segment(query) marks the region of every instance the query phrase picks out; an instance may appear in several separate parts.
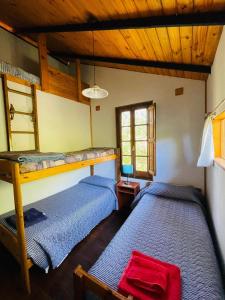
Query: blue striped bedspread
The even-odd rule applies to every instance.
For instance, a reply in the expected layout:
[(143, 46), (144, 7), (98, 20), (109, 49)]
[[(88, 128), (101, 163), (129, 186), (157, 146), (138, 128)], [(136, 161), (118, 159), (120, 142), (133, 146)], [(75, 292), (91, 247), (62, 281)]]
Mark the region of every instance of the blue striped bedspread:
[[(117, 209), (117, 199), (115, 193), (115, 182), (114, 180), (98, 176), (90, 176), (80, 181), (79, 183), (68, 189), (25, 207), (24, 210), (33, 207), (46, 214), (47, 219), (26, 229), (26, 238), (28, 255), (36, 265), (46, 270), (50, 267), (55, 268), (59, 266), (76, 244), (86, 237), (95, 226), (108, 216), (110, 215), (113, 210)], [(4, 218), (11, 213), (1, 216), (1, 222), (11, 230), (16, 231), (6, 223)]]
[(192, 199), (188, 200), (188, 196), (181, 199), (171, 198), (156, 191), (154, 196), (148, 189), (139, 197), (139, 201), (126, 221), (89, 272), (108, 285), (115, 290), (117, 290), (117, 286), (123, 271), (127, 264), (133, 250), (137, 250), (156, 258), (176, 265), (180, 267), (182, 276), (182, 299), (189, 300), (220, 300), (225, 299), (221, 276), (211, 237), (202, 207)]

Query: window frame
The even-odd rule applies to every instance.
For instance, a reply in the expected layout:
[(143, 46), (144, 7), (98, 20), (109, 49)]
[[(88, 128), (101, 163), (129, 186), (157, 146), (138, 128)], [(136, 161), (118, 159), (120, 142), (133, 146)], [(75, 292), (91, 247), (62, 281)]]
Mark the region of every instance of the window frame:
[(224, 111), (219, 114), (213, 119), (213, 130), (214, 150), (214, 161), (220, 166), (224, 169), (225, 169), (225, 143), (224, 130), (225, 124), (224, 126), (225, 118), (225, 111)]
[[(150, 137), (150, 124), (149, 115), (148, 113), (147, 128), (147, 143), (148, 151), (147, 155), (148, 163), (148, 169), (145, 173), (145, 171), (136, 171), (136, 164), (135, 160), (136, 156), (135, 141), (135, 120), (134, 112), (136, 109), (140, 109), (144, 108), (148, 110), (149, 113), (149, 108), (153, 107), (154, 105), (154, 112), (155, 110), (155, 103), (152, 101), (146, 101), (148, 102), (137, 103), (124, 106), (116, 107), (116, 131), (117, 143), (117, 147), (121, 149), (120, 162), (120, 169), (122, 165), (122, 139), (121, 135), (122, 129), (122, 119), (121, 121), (122, 112), (129, 111), (131, 112), (130, 126), (131, 128), (131, 140), (130, 138), (131, 146), (131, 163), (133, 164), (134, 168), (134, 174), (129, 177), (134, 178), (151, 180), (155, 174), (155, 160), (156, 162), (155, 155), (156, 155), (155, 146), (156, 128), (155, 123), (156, 125), (155, 115), (153, 116), (154, 120), (151, 124), (154, 123), (154, 134), (153, 132), (154, 138), (153, 136), (154, 143), (152, 140)], [(150, 171), (150, 161), (151, 157), (150, 150), (150, 142), (151, 144), (153, 142), (153, 146), (154, 148), (153, 153), (154, 167), (154, 171), (152, 174)], [(126, 176), (126, 174), (123, 174), (121, 169), (121, 174), (122, 176)]]

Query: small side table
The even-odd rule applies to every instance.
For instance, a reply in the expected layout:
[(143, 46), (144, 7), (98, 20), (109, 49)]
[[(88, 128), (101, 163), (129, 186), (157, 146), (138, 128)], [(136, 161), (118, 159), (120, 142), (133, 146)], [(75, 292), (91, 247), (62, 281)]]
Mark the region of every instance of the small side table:
[(122, 180), (117, 183), (116, 191), (117, 189), (117, 194), (119, 205), (119, 209), (129, 208), (129, 207), (137, 194), (140, 190), (140, 184), (137, 182), (129, 182), (129, 184), (126, 184), (126, 181), (122, 181)]

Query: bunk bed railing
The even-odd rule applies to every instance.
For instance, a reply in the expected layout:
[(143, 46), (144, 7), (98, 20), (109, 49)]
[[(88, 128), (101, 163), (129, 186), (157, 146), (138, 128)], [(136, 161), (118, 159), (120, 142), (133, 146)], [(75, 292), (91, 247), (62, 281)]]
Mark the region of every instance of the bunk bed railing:
[(21, 174), (20, 175), (21, 179), (21, 183), (25, 183), (37, 180), (43, 178), (47, 177), (74, 170), (86, 167), (90, 167), (95, 165), (96, 164), (103, 163), (111, 160), (115, 160), (117, 159), (117, 155), (116, 154), (112, 154), (104, 157), (100, 157), (98, 158), (81, 161), (76, 162), (67, 164), (65, 164), (58, 166), (37, 171)]

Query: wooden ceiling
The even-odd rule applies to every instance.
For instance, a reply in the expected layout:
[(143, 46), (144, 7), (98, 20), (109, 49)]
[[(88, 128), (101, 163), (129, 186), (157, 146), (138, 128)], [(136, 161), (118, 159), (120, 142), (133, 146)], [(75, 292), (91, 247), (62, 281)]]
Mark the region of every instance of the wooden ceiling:
[[(93, 17), (97, 20), (108, 20), (146, 17), (160, 15), (188, 14), (193, 13), (225, 10), (225, 0), (87, 0), (37, 0), (33, 1), (21, 0), (0, 0), (0, 21), (14, 28), (70, 24), (87, 22)], [(203, 65), (212, 65), (222, 30), (222, 26), (188, 26), (179, 27), (113, 30), (103, 31), (96, 31), (94, 35), (95, 39), (95, 55), (103, 57), (137, 59), (144, 60), (168, 62)], [(85, 32), (73, 32), (47, 33), (47, 45), (49, 51), (80, 54), (85, 55), (93, 55), (92, 44), (92, 32), (89, 31)], [(175, 76), (203, 80), (207, 78), (208, 74), (156, 68), (129, 66), (125, 65), (100, 62), (96, 64), (105, 66), (163, 75)], [(28, 35), (34, 40), (38, 39), (36, 34)]]

